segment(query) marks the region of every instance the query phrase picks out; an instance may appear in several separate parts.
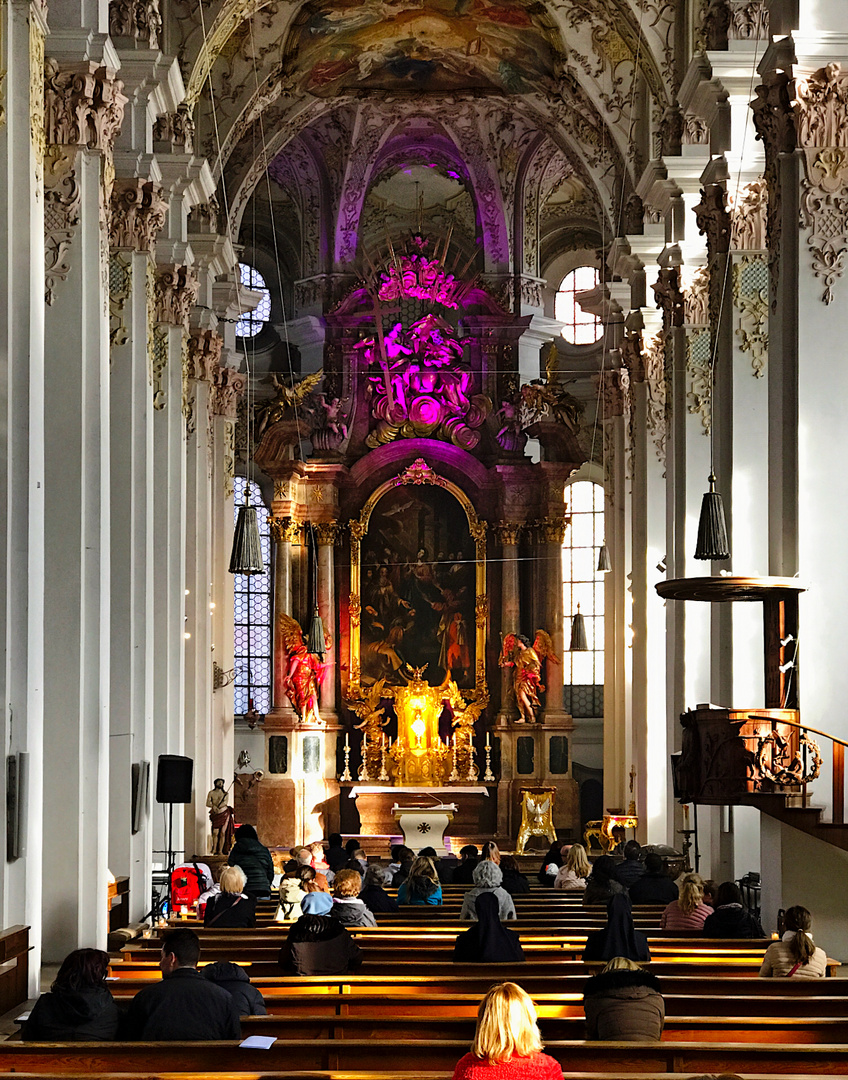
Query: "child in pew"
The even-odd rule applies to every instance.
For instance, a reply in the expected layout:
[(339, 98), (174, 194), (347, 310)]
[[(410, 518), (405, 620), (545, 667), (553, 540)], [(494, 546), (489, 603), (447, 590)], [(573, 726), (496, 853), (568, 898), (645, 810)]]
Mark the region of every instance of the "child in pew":
[(315, 892), (305, 897), (301, 903), (303, 914), (289, 930), (287, 939), (280, 950), (278, 962), (285, 971), (305, 976), (346, 974), (359, 968), (362, 961), (362, 952), (349, 935), (347, 930), (338, 920), (329, 917), (333, 907), (333, 900), (327, 893)]
[(49, 992), (41, 995), (35, 1004), (23, 1028), (22, 1038), (27, 1041), (112, 1041), (118, 1036), (118, 1008), (105, 981), (109, 963), (108, 953), (94, 949), (79, 949), (72, 952), (65, 958)]
[(488, 991), (479, 1008), (475, 1037), (470, 1051), (456, 1064), (452, 1080), (562, 1080), (562, 1068), (555, 1059), (542, 1053), (542, 1044), (534, 1003), (522, 988), (510, 981), (494, 986)]
[(793, 906), (786, 911), (785, 921), (786, 929), (780, 941), (775, 942), (767, 948), (759, 974), (762, 977), (776, 977), (819, 978), (826, 976), (827, 957), (824, 950), (815, 946), (810, 930), (811, 926), (811, 913), (803, 906)]
[(714, 910), (703, 902), (703, 881), (698, 874), (692, 873), (685, 876), (681, 882), (678, 899), (670, 903), (663, 912), (661, 918), (661, 928), (669, 931), (698, 932), (703, 930), (704, 923)]
[(655, 1041), (660, 1039), (665, 1019), (665, 1008), (658, 979), (626, 957), (617, 956), (610, 960), (600, 974), (589, 979), (584, 989), (584, 1010), (586, 1018), (587, 1036), (590, 1040), (619, 1041)]

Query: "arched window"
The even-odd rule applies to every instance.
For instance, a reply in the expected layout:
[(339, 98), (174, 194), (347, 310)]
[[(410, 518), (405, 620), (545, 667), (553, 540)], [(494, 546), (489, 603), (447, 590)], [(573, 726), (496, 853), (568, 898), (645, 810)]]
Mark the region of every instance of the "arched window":
[(246, 264), (240, 263), (239, 268), (241, 285), (253, 291), (262, 293), (262, 299), (258, 305), (253, 311), (242, 313), (236, 324), (236, 335), (243, 338), (255, 337), (270, 318), (271, 310), (270, 293), (262, 276), (256, 269)]
[(264, 713), (271, 709), (272, 635), (272, 597), (271, 542), (267, 508), (264, 503), (258, 484), (241, 476), (235, 476), (234, 481), (234, 509), (236, 518), (239, 506), (243, 505), (245, 485), (248, 486), (249, 504), (256, 508), (265, 573), (261, 575), (234, 575), (234, 714), (243, 716), (250, 706), (251, 699), (257, 711)]
[[(563, 662), (564, 694), (564, 708), (574, 717), (598, 717), (603, 715), (604, 647), (604, 573), (597, 570), (598, 552), (604, 541), (604, 491), (600, 485), (589, 481), (576, 481), (565, 488), (565, 511), (571, 518), (563, 546), (563, 594), (565, 623), (564, 630), (565, 653)], [(578, 611), (584, 616), (588, 651), (568, 651), (573, 617)]]
[(565, 324), (562, 330), (562, 336), (569, 343), (575, 345), (592, 345), (598, 341), (602, 333), (601, 320), (596, 316), (584, 311), (577, 302), (576, 294), (596, 288), (600, 280), (598, 269), (590, 266), (581, 266), (573, 270), (564, 278), (556, 295), (555, 308), (555, 318)]

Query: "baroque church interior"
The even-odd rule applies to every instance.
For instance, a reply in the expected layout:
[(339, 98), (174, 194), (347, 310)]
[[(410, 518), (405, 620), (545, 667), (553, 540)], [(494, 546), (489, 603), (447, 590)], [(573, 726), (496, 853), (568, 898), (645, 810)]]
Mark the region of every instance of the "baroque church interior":
[[(841, 0), (63, 0), (8, 0), (0, 6), (0, 280), (5, 298), (0, 376), (6, 526), (2, 533), (5, 854), (0, 866), (2, 926), (30, 926), (30, 994), (41, 964), (107, 941), (109, 879), (126, 879), (130, 922), (148, 914), (155, 869), (212, 851), (207, 793), (223, 777), (234, 816), (274, 851), (342, 832), (388, 852), (398, 805), (454, 804), (450, 843), (524, 844), (528, 795), (549, 799), (547, 833), (574, 842), (594, 822), (601, 846), (626, 836), (678, 849), (707, 878), (760, 874), (763, 926), (775, 930), (778, 908), (806, 903), (829, 956), (848, 956), (844, 755), (848, 686), (841, 634), (848, 584), (838, 553), (848, 489), (842, 451), (848, 299), (848, 41)], [(160, 755), (192, 759), (191, 795), (169, 808), (155, 792)]]

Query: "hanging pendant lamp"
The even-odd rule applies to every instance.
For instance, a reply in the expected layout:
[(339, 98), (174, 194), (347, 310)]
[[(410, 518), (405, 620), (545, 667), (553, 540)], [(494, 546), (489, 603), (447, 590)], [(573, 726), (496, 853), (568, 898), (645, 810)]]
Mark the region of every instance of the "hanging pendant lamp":
[(599, 550), (599, 555), (596, 571), (606, 573), (612, 571), (611, 562), (607, 546), (604, 540)]
[(322, 662), (326, 649), (326, 642), (323, 624), (320, 614), (318, 604), (318, 557), (316, 534), (314, 525), (309, 526), (313, 559), (313, 612), (308, 632), (307, 645), (309, 653), (317, 655)]
[(578, 603), (576, 613), (573, 617), (572, 621), (570, 647), (570, 651), (588, 651), (588, 644), (584, 617), (580, 611), (580, 606)]
[(229, 573), (236, 575), (260, 575), (265, 573), (259, 533), (256, 508), (248, 505), (248, 496), (249, 488), (246, 480), (245, 485), (245, 502), (239, 509), (234, 531), (233, 545), (229, 567)]
[(722, 496), (715, 491), (716, 477), (712, 471), (709, 477), (710, 490), (703, 495), (694, 558), (701, 560), (727, 560), (730, 556)]

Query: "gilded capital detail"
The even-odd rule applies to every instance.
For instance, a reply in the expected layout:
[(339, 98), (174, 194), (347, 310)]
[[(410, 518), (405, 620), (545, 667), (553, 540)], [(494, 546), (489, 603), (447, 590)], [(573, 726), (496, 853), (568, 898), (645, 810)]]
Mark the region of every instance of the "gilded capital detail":
[(332, 546), (338, 543), (341, 535), (342, 525), (337, 522), (325, 522), (323, 523), (317, 523), (313, 526), (315, 531), (317, 542), (319, 546)]
[(280, 544), (284, 543), (295, 544), (301, 544), (302, 525), (294, 519), (290, 517), (276, 518), (278, 517), (269, 517), (269, 523), (271, 535), (275, 543)]
[(807, 229), (807, 243), (812, 259), (812, 272), (824, 283), (823, 302), (829, 305), (833, 299), (833, 285), (842, 275), (848, 250), (848, 129), (844, 123), (848, 104), (848, 71), (833, 63), (796, 82), (795, 118), (798, 144), (804, 151), (805, 177), (802, 183), (800, 210), (801, 225)]
[(494, 529), (497, 541), (504, 547), (511, 546), (517, 546), (519, 542), (521, 532), (524, 527), (524, 523), (520, 522), (511, 522), (502, 520), (495, 525)]
[(137, 178), (117, 178), (113, 184), (110, 202), (109, 240), (112, 249), (130, 249), (142, 252), (151, 252), (158, 233), (164, 225), (168, 205), (160, 189), (154, 183)]

